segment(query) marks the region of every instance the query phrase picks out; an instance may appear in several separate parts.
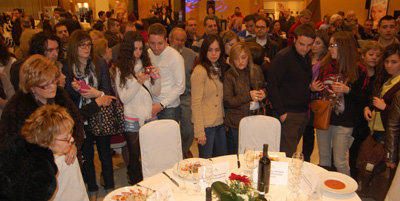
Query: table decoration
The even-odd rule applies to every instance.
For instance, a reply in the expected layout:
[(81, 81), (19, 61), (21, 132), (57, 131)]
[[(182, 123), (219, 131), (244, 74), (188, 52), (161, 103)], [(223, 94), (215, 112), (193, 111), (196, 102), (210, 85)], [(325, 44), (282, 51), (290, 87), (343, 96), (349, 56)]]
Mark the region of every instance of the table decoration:
[(217, 181), (212, 184), (212, 189), (217, 196), (218, 196), (220, 201), (255, 201), (258, 195), (258, 192), (253, 188), (252, 187), (250, 179), (246, 176), (238, 175), (231, 173), (227, 182), (228, 183), (220, 182), (222, 181)]

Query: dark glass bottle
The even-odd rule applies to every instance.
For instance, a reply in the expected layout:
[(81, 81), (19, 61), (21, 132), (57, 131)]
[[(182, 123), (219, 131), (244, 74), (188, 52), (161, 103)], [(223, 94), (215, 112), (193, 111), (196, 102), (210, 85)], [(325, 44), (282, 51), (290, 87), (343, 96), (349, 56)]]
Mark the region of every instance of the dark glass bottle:
[(212, 191), (211, 187), (207, 187), (206, 190), (206, 201), (212, 201), (212, 198), (211, 189)]
[(268, 193), (269, 189), (270, 182), (270, 178), (271, 162), (269, 158), (268, 157), (268, 144), (264, 144), (263, 147), (263, 154), (262, 159), (261, 157), (259, 161), (258, 174), (258, 181), (257, 190), (260, 192), (264, 193)]

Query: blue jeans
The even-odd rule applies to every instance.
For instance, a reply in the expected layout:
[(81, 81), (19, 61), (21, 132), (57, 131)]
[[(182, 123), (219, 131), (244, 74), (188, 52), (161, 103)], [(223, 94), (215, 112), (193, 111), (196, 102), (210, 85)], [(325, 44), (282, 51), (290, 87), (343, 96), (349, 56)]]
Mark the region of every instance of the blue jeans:
[(102, 173), (104, 180), (105, 184), (104, 189), (109, 190), (114, 188), (113, 165), (112, 161), (112, 157), (110, 145), (110, 136), (94, 136), (85, 125), (85, 130), (86, 138), (82, 147), (83, 159), (83, 165), (82, 172), (84, 179), (88, 186), (88, 192), (98, 192), (98, 187), (96, 183), (95, 169), (94, 164), (94, 149), (93, 147), (95, 141), (102, 167)]
[(171, 119), (177, 121), (179, 124), (180, 119), (181, 109), (179, 105), (178, 107), (174, 108), (166, 108), (162, 110), (157, 114), (157, 118), (160, 119)]
[(317, 129), (317, 136), (320, 158), (320, 166), (326, 166), (330, 167), (332, 159), (332, 147), (333, 149), (333, 154), (334, 164), (337, 169), (337, 171), (345, 174), (350, 176), (350, 172), (349, 163), (347, 157), (347, 155), (353, 139), (352, 134), (353, 128), (349, 127), (338, 126), (330, 125), (328, 130), (321, 130)]
[(199, 152), (199, 157), (204, 158), (208, 158), (220, 156), (228, 154), (227, 153), (227, 144), (226, 139), (225, 128), (223, 124), (222, 125), (214, 127), (210, 127), (203, 129), (205, 130), (206, 138), (206, 144), (203, 146), (199, 144), (198, 146)]
[(238, 129), (230, 127), (229, 128), (228, 132), (226, 136), (227, 140), (228, 154), (237, 154), (238, 152)]

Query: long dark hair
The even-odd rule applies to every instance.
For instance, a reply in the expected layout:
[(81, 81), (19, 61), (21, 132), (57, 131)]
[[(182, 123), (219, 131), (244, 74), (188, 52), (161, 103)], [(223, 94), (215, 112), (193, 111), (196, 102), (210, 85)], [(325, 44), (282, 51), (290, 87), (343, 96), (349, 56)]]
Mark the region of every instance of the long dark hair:
[(384, 65), (384, 61), (389, 57), (396, 54), (400, 57), (400, 44), (397, 44), (395, 43), (388, 46), (384, 49), (383, 55), (379, 65), (377, 65), (376, 70), (376, 78), (373, 83), (373, 93), (372, 91), (373, 96), (380, 97), (381, 89), (383, 85), (391, 76), (386, 70)]
[(11, 55), (8, 48), (9, 47), (5, 44), (4, 39), (4, 38), (1, 34), (0, 39), (0, 53), (1, 51), (0, 58), (0, 63), (3, 65), (7, 65), (10, 59)]
[(204, 39), (202, 45), (200, 49), (199, 62), (206, 70), (209, 78), (212, 79), (211, 75), (216, 73), (211, 70), (212, 64), (207, 57), (208, 50), (210, 45), (215, 41), (217, 41), (219, 45), (221, 53), (219, 58), (217, 62), (220, 69), (221, 73), (220, 79), (222, 79), (222, 76), (225, 70), (225, 68), (226, 64), (224, 55), (225, 55), (224, 47), (223, 43), (221, 39), (218, 35), (212, 34), (208, 34)]
[(131, 76), (131, 75), (135, 77), (136, 79), (134, 68), (135, 64), (136, 66), (136, 61), (133, 54), (135, 49), (134, 43), (137, 42), (141, 42), (143, 45), (143, 49), (142, 54), (140, 58), (144, 67), (150, 66), (152, 65), (146, 49), (144, 40), (142, 36), (139, 32), (135, 31), (128, 31), (124, 36), (123, 40), (120, 45), (120, 50), (118, 56), (117, 62), (117, 66), (120, 72), (120, 87), (123, 87), (126, 83), (127, 77)]

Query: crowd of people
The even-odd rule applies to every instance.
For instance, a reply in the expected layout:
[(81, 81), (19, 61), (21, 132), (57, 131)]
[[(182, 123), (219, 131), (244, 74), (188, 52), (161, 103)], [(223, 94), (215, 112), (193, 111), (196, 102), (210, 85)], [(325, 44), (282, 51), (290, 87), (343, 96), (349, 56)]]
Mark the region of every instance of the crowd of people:
[[(312, 11), (304, 10), (295, 17), (287, 10), (282, 11), (277, 20), (265, 15), (264, 9), (244, 17), (237, 6), (233, 15), (227, 18), (232, 22), (228, 30), (221, 31), (220, 23), (212, 7), (204, 19), (204, 34), (199, 35), (197, 19), (189, 18), (185, 24), (177, 23), (170, 17), (171, 9), (164, 5), (153, 10), (160, 16), (155, 20), (149, 20), (148, 30), (141, 20), (118, 20), (102, 10), (98, 14), (99, 20), (93, 23), (90, 30), (82, 30), (79, 23), (61, 9), (55, 9), (54, 18), (43, 21), (41, 28), (32, 27), (29, 18), (24, 17), (20, 9), (15, 9), (11, 18), (2, 15), (0, 33), (0, 106), (1, 110), (0, 131), (0, 197), (10, 200), (96, 200), (98, 189), (95, 176), (94, 149), (95, 143), (101, 163), (101, 184), (107, 193), (114, 189), (111, 141), (120, 140), (130, 185), (143, 181), (140, 158), (139, 131), (144, 124), (159, 119), (171, 119), (180, 122), (183, 158), (193, 157), (190, 148), (195, 138), (202, 159), (238, 153), (239, 122), (244, 117), (252, 115), (266, 115), (276, 117), (282, 123), (280, 149), (290, 157), (295, 152), (302, 136), (305, 161), (310, 161), (316, 135), (319, 149), (319, 165), (329, 170), (334, 170), (358, 179), (360, 175), (356, 163), (360, 146), (372, 130), (374, 139), (385, 146), (384, 165), (394, 174), (399, 156), (400, 44), (399, 40), (400, 22), (390, 15), (382, 16), (375, 30), (371, 19), (365, 20), (364, 25), (360, 25), (353, 11), (325, 15), (321, 22), (311, 22)], [(93, 117), (116, 104), (122, 108), (123, 133), (98, 133), (92, 128), (98, 124)], [(328, 130), (315, 129), (313, 123), (314, 115), (310, 108), (311, 100), (331, 100), (333, 106)], [(384, 193), (389, 189), (378, 189)]]

